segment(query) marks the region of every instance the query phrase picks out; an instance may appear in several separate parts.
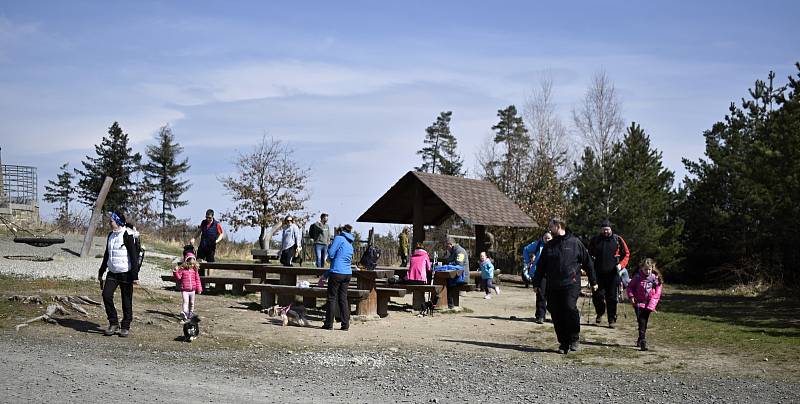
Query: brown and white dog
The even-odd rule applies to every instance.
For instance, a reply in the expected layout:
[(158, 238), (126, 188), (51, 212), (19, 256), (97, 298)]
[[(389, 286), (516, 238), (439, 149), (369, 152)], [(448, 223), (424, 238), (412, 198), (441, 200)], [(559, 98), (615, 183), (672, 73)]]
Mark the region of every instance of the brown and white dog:
[(265, 310), (268, 316), (273, 317), (280, 317), (282, 321), (282, 326), (292, 325), (304, 327), (310, 325), (310, 321), (306, 319), (304, 307), (299, 305), (292, 306), (291, 304), (287, 306), (283, 306), (275, 305)]

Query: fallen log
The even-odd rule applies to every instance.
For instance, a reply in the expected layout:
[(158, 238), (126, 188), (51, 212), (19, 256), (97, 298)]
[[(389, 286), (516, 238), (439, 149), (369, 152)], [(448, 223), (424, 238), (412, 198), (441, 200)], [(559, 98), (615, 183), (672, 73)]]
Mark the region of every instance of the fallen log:
[(23, 323), (19, 324), (15, 327), (16, 332), (21, 328), (27, 326), (31, 323), (38, 321), (44, 321), (53, 324), (57, 323), (56, 319), (51, 317), (56, 314), (60, 314), (64, 315), (67, 314), (66, 310), (60, 305), (56, 304), (48, 305), (46, 312), (42, 315), (28, 320)]

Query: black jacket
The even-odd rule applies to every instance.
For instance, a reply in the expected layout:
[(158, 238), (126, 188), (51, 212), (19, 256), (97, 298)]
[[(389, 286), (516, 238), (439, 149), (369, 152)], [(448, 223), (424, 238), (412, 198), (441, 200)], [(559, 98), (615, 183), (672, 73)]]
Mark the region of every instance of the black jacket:
[(562, 236), (557, 236), (547, 243), (542, 252), (533, 281), (534, 287), (539, 287), (543, 278), (547, 278), (547, 289), (553, 288), (560, 289), (575, 286), (580, 287), (581, 267), (586, 271), (591, 285), (596, 285), (596, 278), (592, 260), (582, 242), (570, 232)]
[[(127, 273), (129, 278), (128, 281), (138, 280), (139, 265), (137, 265), (139, 258), (137, 254), (134, 237), (129, 230), (125, 230), (123, 234), (123, 244), (127, 250), (128, 261), (131, 269)], [(108, 265), (109, 254), (108, 247), (108, 239), (112, 235), (109, 233), (105, 247), (104, 257), (99, 270), (98, 276), (102, 277), (106, 270)]]

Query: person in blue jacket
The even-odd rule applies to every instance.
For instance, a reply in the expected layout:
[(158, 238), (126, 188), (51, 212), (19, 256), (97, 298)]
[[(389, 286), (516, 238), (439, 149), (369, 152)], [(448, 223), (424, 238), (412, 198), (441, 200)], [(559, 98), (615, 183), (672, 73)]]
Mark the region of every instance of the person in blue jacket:
[[(547, 231), (538, 239), (523, 248), (523, 267), (522, 274), (526, 287), (533, 278), (536, 272), (538, 263), (545, 245), (548, 242), (553, 238), (551, 232)], [(536, 307), (534, 321), (538, 324), (543, 324), (546, 316), (546, 300), (545, 296), (546, 290), (546, 279), (543, 278), (541, 283), (535, 294), (536, 300), (535, 305)]]
[(337, 303), (341, 320), (341, 330), (346, 331), (349, 329), (350, 308), (347, 295), (349, 283), (352, 275), (351, 264), (353, 253), (353, 246), (354, 238), (351, 225), (345, 224), (339, 233), (328, 248), (328, 256), (331, 263), (330, 269), (324, 273), (319, 282), (321, 285), (326, 278), (328, 280), (327, 291), (327, 307), (325, 321), (322, 328), (329, 330), (333, 328), (334, 313)]

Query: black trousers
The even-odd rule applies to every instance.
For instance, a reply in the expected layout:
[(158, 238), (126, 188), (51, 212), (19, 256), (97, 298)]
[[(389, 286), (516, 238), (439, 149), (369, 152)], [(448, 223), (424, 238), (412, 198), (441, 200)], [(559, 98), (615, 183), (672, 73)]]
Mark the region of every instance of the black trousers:
[(646, 333), (649, 317), (652, 312), (645, 308), (637, 308), (636, 313), (637, 317), (638, 329), (639, 336), (638, 337), (639, 342), (646, 340)]
[(132, 310), (133, 284), (128, 279), (128, 273), (123, 273), (119, 274), (107, 272), (102, 293), (103, 300), (108, 321), (110, 325), (120, 325), (117, 312), (114, 303), (114, 294), (118, 285), (120, 289), (122, 305), (123, 317), (121, 324), (121, 329), (130, 329), (130, 325), (133, 317)]
[(609, 323), (617, 321), (617, 289), (619, 286), (620, 278), (616, 270), (608, 273), (597, 273), (598, 285), (598, 289), (594, 292), (592, 297), (597, 316), (602, 316), (607, 310)]
[(349, 283), (351, 279), (351, 275), (337, 274), (330, 274), (327, 286), (327, 308), (324, 326), (332, 326), (334, 318), (335, 307), (338, 307), (338, 311), (341, 318), (341, 324), (342, 328), (349, 328), (350, 309), (347, 295)]
[(580, 332), (580, 314), (577, 308), (577, 300), (580, 293), (580, 284), (558, 289), (551, 287), (546, 289), (547, 308), (550, 312), (557, 338), (560, 345), (563, 346), (578, 341)]
[(198, 248), (197, 255), (197, 259), (201, 259), (207, 262), (215, 262), (215, 256), (216, 244), (203, 244), (202, 242)]
[(546, 292), (547, 288), (546, 287), (546, 278), (542, 278), (540, 286), (538, 290), (535, 295), (536, 300), (535, 307), (536, 305), (535, 314), (535, 318), (539, 319), (544, 320), (546, 316), (546, 303), (547, 305)]
[(297, 244), (281, 252), (280, 261), (282, 265), (287, 266), (292, 266), (292, 260), (295, 254), (297, 248)]
[(466, 282), (461, 282), (450, 284), (452, 283), (448, 282), (447, 287), (447, 298), (448, 308), (455, 308), (455, 300), (456, 300), (455, 296), (457, 296), (459, 292), (458, 289), (459, 286), (466, 284)]

